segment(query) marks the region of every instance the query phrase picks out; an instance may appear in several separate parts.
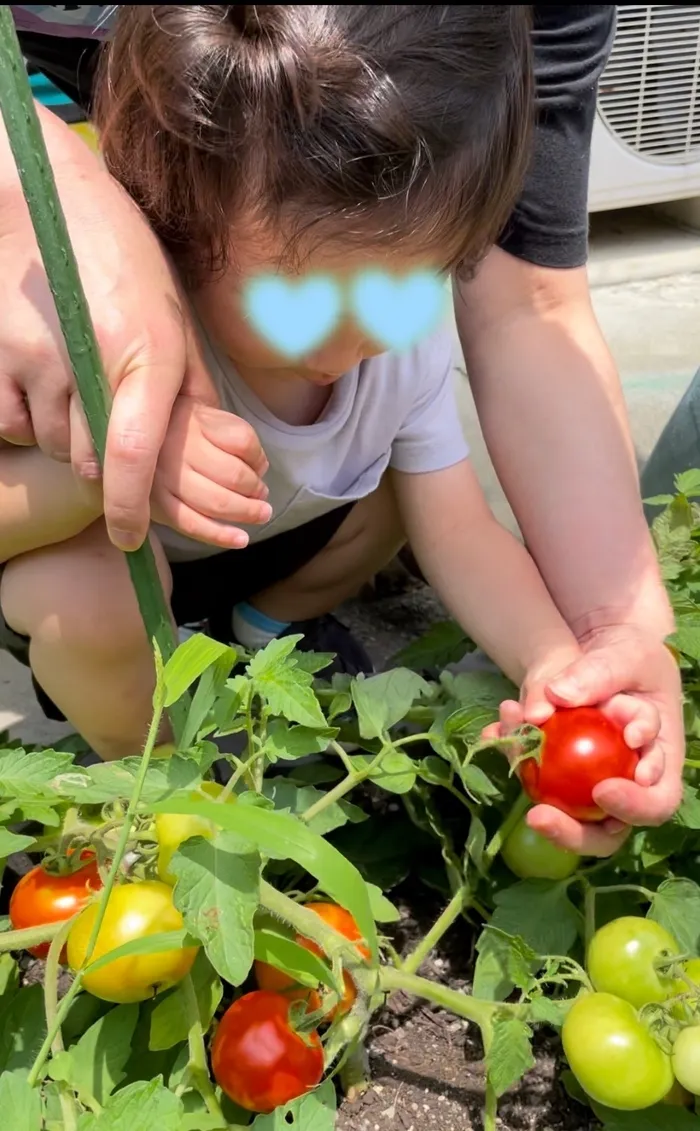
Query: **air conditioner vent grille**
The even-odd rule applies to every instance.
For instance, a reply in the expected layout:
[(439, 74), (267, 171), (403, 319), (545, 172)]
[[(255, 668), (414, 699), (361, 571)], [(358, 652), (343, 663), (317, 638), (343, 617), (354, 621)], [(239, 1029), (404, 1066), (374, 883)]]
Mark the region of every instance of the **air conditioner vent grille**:
[(629, 5), (617, 7), (617, 29), (611, 55), (600, 82), (598, 105), (599, 112), (609, 130), (622, 142), (640, 156), (658, 163), (690, 163), (700, 159), (700, 6), (659, 4), (655, 5)]

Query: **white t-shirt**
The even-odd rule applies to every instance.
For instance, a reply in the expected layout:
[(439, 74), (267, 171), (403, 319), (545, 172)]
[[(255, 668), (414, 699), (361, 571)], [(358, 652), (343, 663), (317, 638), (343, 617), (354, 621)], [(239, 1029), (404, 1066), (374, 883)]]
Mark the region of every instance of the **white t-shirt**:
[[(249, 533), (251, 542), (259, 542), (299, 526), (346, 503), (366, 497), (376, 489), (387, 467), (409, 473), (425, 473), (450, 467), (468, 456), (468, 448), (459, 419), (453, 383), (453, 348), (451, 331), (448, 325), (406, 352), (388, 352), (365, 361), (335, 382), (323, 413), (313, 424), (301, 426), (286, 423), (271, 413), (238, 375), (231, 361), (202, 333), (202, 341), (206, 363), (220, 396), (222, 408), (243, 418), (255, 429), (270, 464), (265, 480), (273, 513), (266, 526), (238, 524)], [(170, 561), (184, 561), (210, 556), (221, 551), (160, 525), (156, 529)]]

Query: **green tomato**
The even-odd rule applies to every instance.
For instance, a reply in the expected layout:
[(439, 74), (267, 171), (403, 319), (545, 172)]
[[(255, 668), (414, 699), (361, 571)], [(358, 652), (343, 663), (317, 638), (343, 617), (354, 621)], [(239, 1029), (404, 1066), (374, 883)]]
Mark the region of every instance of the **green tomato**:
[(664, 1001), (677, 991), (673, 980), (660, 977), (654, 967), (654, 961), (664, 953), (680, 954), (678, 944), (671, 934), (655, 921), (640, 917), (628, 916), (611, 921), (595, 933), (588, 950), (587, 966), (594, 988), (598, 991), (616, 995), (640, 1010), (647, 1003)]
[(577, 870), (581, 858), (571, 851), (557, 847), (539, 833), (528, 826), (526, 819), (522, 818), (507, 838), (501, 851), (501, 855), (508, 868), (519, 878), (528, 879), (562, 880), (568, 878)]
[[(195, 815), (173, 814), (157, 814), (155, 818), (155, 830), (159, 846), (158, 859), (158, 875), (163, 882), (173, 886), (178, 878), (169, 871), (171, 860), (182, 843), (191, 838), (198, 836), (210, 839), (216, 834), (216, 826), (206, 819)], [(215, 782), (205, 781), (200, 788), (214, 800), (219, 795), (224, 787)], [(191, 796), (196, 799), (198, 795), (195, 791)], [(235, 801), (233, 794), (228, 801)]]
[(700, 1026), (693, 1026), (681, 1030), (673, 1046), (672, 1059), (673, 1070), (677, 1081), (681, 1086), (694, 1095), (700, 1095)]
[(661, 1049), (628, 1002), (607, 993), (593, 993), (577, 999), (566, 1017), (562, 1031), (562, 1041), (567, 1060), (579, 1084), (594, 1101), (615, 1110), (635, 1111), (644, 1109), (662, 1101), (672, 1089), (674, 1080), (670, 1057)]

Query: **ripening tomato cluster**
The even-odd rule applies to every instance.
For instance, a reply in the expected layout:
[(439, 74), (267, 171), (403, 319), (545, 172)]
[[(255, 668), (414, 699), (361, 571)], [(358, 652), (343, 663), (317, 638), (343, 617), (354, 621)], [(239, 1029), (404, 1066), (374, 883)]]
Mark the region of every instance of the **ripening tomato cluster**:
[[(259, 988), (237, 999), (220, 1019), (211, 1047), (212, 1071), (219, 1086), (237, 1105), (252, 1112), (269, 1113), (319, 1085), (324, 1073), (324, 1055), (321, 1040), (311, 1018), (308, 1025), (294, 1024), (290, 1010), (295, 1003), (307, 998), (307, 1013), (318, 1013), (323, 1004), (319, 992), (301, 987), (289, 975), (268, 964), (257, 961), (255, 971)], [(167, 814), (155, 817), (157, 879), (137, 879), (117, 883), (110, 894), (90, 962), (94, 962), (125, 944), (151, 935), (182, 930), (184, 918), (174, 904), (171, 860), (182, 843), (193, 837), (212, 837), (215, 828), (201, 817)], [(77, 861), (68, 859), (36, 866), (19, 881), (10, 899), (10, 918), (14, 930), (34, 928), (75, 918), (59, 960), (75, 971), (84, 969), (98, 910), (98, 897), (103, 885), (93, 850), (85, 849)], [(190, 972), (198, 947), (128, 955), (83, 973), (82, 987), (97, 998), (119, 1004), (142, 1002), (177, 984)], [(346, 910), (334, 904), (318, 902), (305, 905), (357, 946), (358, 954), (367, 959), (370, 955), (354, 919)], [(345, 1015), (352, 1007), (358, 991), (346, 971), (342, 1000), (331, 1003), (321, 1018), (328, 1023)], [(297, 943), (321, 957), (321, 950), (313, 941), (299, 937)], [(219, 795), (222, 786), (208, 781), (202, 787), (212, 798)], [(36, 957), (46, 958), (50, 944), (43, 943), (30, 950)]]
[[(691, 1103), (691, 1095), (700, 1095), (700, 1018), (694, 1013), (700, 1002), (700, 958), (684, 959), (676, 940), (661, 924), (649, 919), (630, 916), (611, 921), (596, 932), (587, 951), (587, 970), (595, 992), (582, 994), (573, 1004), (563, 1025), (562, 1040), (567, 1060), (580, 1085), (592, 1100), (614, 1110), (638, 1111), (659, 1103)], [(658, 1039), (644, 1007), (654, 1004), (667, 1007), (662, 1029), (672, 1044)], [(677, 970), (660, 971), (659, 964), (678, 956)], [(698, 985), (697, 1000), (691, 984)]]

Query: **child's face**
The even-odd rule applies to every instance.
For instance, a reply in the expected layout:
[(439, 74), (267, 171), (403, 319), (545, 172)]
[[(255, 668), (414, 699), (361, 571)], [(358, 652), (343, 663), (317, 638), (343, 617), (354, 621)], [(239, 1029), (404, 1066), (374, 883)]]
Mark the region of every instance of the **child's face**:
[[(363, 250), (322, 246), (303, 259), (303, 264), (297, 274), (280, 266), (282, 245), (269, 240), (236, 237), (230, 264), (224, 275), (199, 288), (193, 298), (203, 322), (232, 359), (242, 367), (271, 371), (305, 379), (317, 385), (331, 384), (363, 360), (387, 351), (391, 346), (373, 338), (349, 308), (348, 297), (352, 283), (369, 271), (381, 271), (394, 278), (416, 272), (427, 272), (438, 283), (446, 278), (436, 256), (432, 259), (424, 252), (418, 255), (390, 249)], [(304, 304), (301, 314), (312, 323), (317, 317), (320, 330), (327, 324), (325, 335), (313, 347), (300, 353), (297, 349), (286, 351), (280, 341), (280, 319), (276, 318), (273, 298), (266, 304), (267, 295), (259, 280), (274, 280), (291, 294), (300, 292), (305, 283), (324, 279), (343, 303), (336, 317), (329, 313), (323, 293), (318, 301)]]

